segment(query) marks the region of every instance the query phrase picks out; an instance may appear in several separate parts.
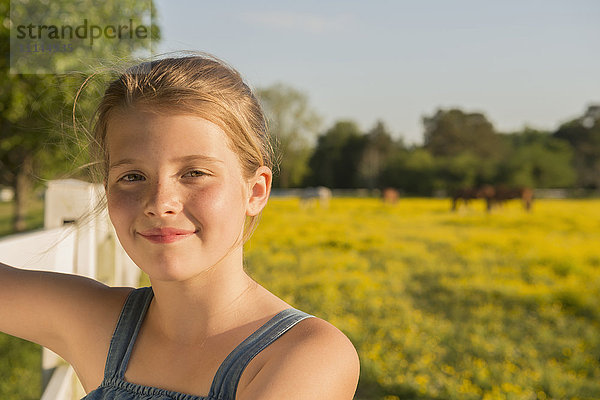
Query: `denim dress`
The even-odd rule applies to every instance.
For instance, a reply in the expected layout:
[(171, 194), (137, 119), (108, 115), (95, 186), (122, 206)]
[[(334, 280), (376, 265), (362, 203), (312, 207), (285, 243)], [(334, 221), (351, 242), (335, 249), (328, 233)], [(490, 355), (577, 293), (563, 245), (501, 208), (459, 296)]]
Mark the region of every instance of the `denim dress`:
[(234, 400), (239, 380), (245, 368), (252, 359), (296, 324), (311, 315), (295, 309), (287, 309), (279, 313), (248, 337), (231, 352), (219, 367), (213, 380), (207, 397), (203, 397), (152, 387), (137, 384), (125, 381), (124, 376), (131, 353), (138, 333), (153, 296), (153, 292), (151, 286), (133, 290), (129, 295), (121, 312), (110, 346), (105, 367), (104, 378), (100, 386), (86, 395), (81, 400)]

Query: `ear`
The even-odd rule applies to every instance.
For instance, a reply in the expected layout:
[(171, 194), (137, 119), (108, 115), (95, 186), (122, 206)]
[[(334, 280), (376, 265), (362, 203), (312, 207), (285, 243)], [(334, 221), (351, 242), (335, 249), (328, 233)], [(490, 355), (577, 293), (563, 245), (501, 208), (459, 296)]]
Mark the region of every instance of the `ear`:
[(271, 169), (265, 166), (260, 166), (248, 183), (248, 190), (247, 194), (248, 196), (246, 210), (246, 216), (254, 216), (259, 214), (266, 205), (270, 194), (272, 179), (272, 173)]

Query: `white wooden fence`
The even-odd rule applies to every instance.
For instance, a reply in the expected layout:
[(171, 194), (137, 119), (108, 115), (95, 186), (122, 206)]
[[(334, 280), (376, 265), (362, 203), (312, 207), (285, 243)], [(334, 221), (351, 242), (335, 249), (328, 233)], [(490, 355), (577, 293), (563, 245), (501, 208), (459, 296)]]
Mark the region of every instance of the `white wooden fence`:
[[(104, 192), (103, 186), (75, 180), (60, 180), (49, 182), (45, 197), (44, 230), (14, 235), (0, 239), (0, 262), (16, 267), (78, 274), (93, 278), (110, 285), (123, 286), (138, 286), (140, 271), (123, 250), (118, 241), (105, 209), (100, 210), (94, 214), (89, 214), (97, 209)], [(42, 368), (44, 391), (41, 400), (71, 400), (83, 397), (84, 392), (72, 368), (49, 349), (43, 349)], [(84, 215), (89, 215), (89, 219), (83, 220)]]

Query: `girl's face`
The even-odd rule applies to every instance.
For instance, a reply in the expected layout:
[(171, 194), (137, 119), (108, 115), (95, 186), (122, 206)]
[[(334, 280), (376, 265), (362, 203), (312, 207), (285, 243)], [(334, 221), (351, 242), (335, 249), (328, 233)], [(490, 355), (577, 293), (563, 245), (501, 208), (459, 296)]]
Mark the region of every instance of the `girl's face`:
[(113, 116), (109, 121), (106, 138), (109, 157), (109, 170), (106, 185), (109, 214), (121, 243), (132, 260), (152, 278), (159, 280), (186, 280), (218, 263), (240, 236), (248, 209), (248, 183), (244, 180), (237, 156), (228, 146), (226, 135), (220, 127), (204, 119), (188, 115), (160, 115), (137, 110)]

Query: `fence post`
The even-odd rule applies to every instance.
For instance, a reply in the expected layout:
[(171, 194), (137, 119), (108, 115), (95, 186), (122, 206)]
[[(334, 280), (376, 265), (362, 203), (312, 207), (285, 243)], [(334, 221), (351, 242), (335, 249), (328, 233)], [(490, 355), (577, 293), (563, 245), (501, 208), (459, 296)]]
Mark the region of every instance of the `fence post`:
[[(74, 270), (70, 272), (96, 279), (97, 259), (97, 239), (96, 234), (99, 223), (90, 213), (96, 209), (103, 193), (103, 186), (72, 179), (49, 181), (45, 196), (44, 228), (48, 229), (60, 227), (66, 224), (71, 224), (79, 222), (85, 222), (76, 226), (76, 238), (73, 264)], [(42, 354), (42, 370), (43, 388), (46, 388), (55, 369), (65, 362), (57, 355), (44, 347)]]

